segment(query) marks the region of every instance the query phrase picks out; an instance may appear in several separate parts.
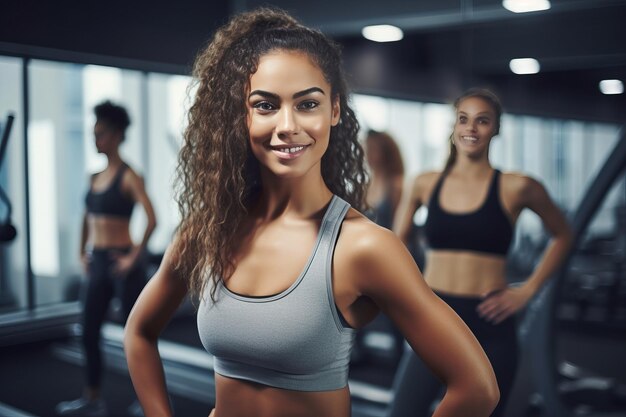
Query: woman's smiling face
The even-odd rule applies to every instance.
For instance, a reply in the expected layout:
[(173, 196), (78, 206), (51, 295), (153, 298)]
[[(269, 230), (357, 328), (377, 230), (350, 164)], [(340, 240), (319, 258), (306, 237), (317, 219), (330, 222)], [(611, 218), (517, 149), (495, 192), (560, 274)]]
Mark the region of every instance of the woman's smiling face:
[(471, 157), (479, 156), (484, 153), (488, 149), (491, 139), (497, 132), (497, 117), (494, 109), (487, 101), (479, 97), (469, 97), (462, 100), (459, 104), (456, 111), (456, 118), (453, 137), (458, 152), (463, 153)]
[(296, 51), (279, 51), (267, 53), (259, 59), (258, 69), (250, 78), (250, 87), (247, 100), (248, 114), (248, 127), (252, 152), (260, 163), (262, 168), (281, 178), (297, 178), (309, 173), (313, 169), (321, 175), (321, 160), (329, 144), (331, 127), (339, 122), (340, 112), (338, 99), (332, 97), (331, 87), (318, 66), (304, 53)]

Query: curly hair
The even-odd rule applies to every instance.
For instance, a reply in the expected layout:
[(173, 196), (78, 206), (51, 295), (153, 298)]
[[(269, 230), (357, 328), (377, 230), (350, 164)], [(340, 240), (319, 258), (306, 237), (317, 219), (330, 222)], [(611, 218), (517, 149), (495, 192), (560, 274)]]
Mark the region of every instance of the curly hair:
[(131, 122), (128, 113), (124, 107), (113, 103), (111, 101), (107, 100), (95, 106), (94, 111), (97, 121), (102, 122), (119, 131), (122, 133), (122, 139), (124, 138), (124, 134)]
[[(459, 96), (454, 102), (453, 106), (456, 112), (462, 101), (468, 98), (480, 98), (490, 105), (495, 114), (495, 130), (494, 135), (499, 134), (500, 127), (503, 110), (501, 103), (497, 95), (488, 89), (484, 88), (475, 87), (469, 89)], [(451, 170), (457, 159), (457, 150), (453, 138), (453, 132), (449, 139), (450, 145), (450, 150), (448, 158), (444, 167), (444, 172)]]
[[(348, 92), (341, 65), (341, 55), (339, 46), (318, 31), (305, 27), (285, 12), (275, 9), (263, 8), (237, 15), (217, 31), (209, 44), (198, 56), (195, 62), (193, 73), (197, 89), (188, 117), (188, 123), (179, 157), (176, 176), (177, 202), (181, 215), (181, 221), (177, 233), (177, 248), (180, 255), (176, 267), (187, 280), (192, 294), (201, 295), (211, 280), (215, 284), (231, 276), (235, 266), (232, 257), (238, 245), (238, 231), (261, 187), (259, 165), (250, 148), (247, 120), (246, 92), (249, 88), (250, 78), (256, 71), (260, 57), (270, 52), (281, 50), (305, 53), (319, 68), (330, 85), (332, 97), (340, 99), (340, 122), (331, 129), (329, 146), (321, 161), (321, 171), (325, 183), (331, 191), (358, 209), (363, 209), (367, 177), (364, 167), (364, 153), (357, 139), (359, 126), (354, 113), (348, 103)], [(213, 299), (216, 285), (210, 290)]]

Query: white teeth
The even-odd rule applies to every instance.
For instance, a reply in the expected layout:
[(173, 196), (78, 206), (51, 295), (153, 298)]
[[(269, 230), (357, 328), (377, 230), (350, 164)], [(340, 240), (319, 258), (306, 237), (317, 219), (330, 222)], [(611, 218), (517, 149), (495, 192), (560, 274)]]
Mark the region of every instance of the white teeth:
[(293, 153), (298, 152), (303, 149), (304, 149), (304, 146), (297, 146), (299, 147), (295, 147), (280, 149), (280, 151), (288, 153)]
[(467, 141), (471, 141), (474, 142), (478, 140), (476, 137), (468, 136), (462, 136), (462, 139)]

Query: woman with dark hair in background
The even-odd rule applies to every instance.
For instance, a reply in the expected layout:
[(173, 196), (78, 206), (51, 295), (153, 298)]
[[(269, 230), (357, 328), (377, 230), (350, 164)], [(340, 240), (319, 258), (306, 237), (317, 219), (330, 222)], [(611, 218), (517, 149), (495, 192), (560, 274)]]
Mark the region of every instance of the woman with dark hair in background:
[[(399, 147), (392, 137), (388, 133), (369, 130), (365, 139), (365, 156), (369, 169), (370, 179), (367, 191), (366, 201), (369, 208), (365, 213), (370, 219), (380, 226), (391, 230), (394, 222), (394, 215), (400, 202), (402, 194), (404, 177), (404, 166)], [(399, 360), (403, 352), (404, 338), (402, 334), (385, 315), (381, 314), (367, 326), (357, 333), (351, 359), (352, 363), (361, 362), (367, 359), (368, 351), (365, 342), (367, 331), (387, 332), (391, 334), (394, 344), (391, 350), (393, 362)]]
[[(429, 244), (424, 278), (435, 293), (459, 314), (476, 336), (487, 354), (495, 371), (502, 399), (492, 416), (502, 416), (515, 376), (518, 359), (515, 319), (514, 314), (522, 309), (557, 268), (565, 255), (571, 240), (571, 233), (566, 219), (539, 182), (527, 176), (515, 173), (502, 173), (490, 165), (489, 148), (493, 137), (499, 133), (502, 108), (498, 97), (486, 89), (470, 89), (453, 103), (456, 116), (453, 132), (450, 138), (450, 155), (443, 172), (430, 172), (417, 176), (402, 202), (394, 229), (404, 242), (409, 238), (414, 213), (422, 205), (428, 205), (428, 216), (423, 229)], [(553, 239), (531, 276), (521, 285), (509, 286), (505, 277), (506, 255), (512, 240), (515, 222), (524, 208), (529, 208), (540, 217)], [(396, 400), (389, 415), (394, 417), (407, 416), (426, 416), (441, 386), (429, 370), (415, 358), (407, 355), (402, 362), (395, 380)]]
[[(141, 258), (150, 237), (156, 226), (155, 214), (141, 177), (132, 170), (120, 157), (119, 148), (125, 137), (125, 132), (130, 123), (130, 119), (124, 107), (106, 101), (95, 107), (96, 122), (94, 128), (95, 144), (98, 152), (107, 156), (107, 166), (103, 172), (92, 175), (86, 199), (86, 211), (84, 215), (80, 245), (80, 256), (87, 278), (84, 300), (82, 340), (85, 354), (86, 386), (82, 397), (76, 400), (60, 402), (56, 408), (57, 413), (65, 416), (76, 415), (103, 416), (107, 415), (105, 403), (100, 394), (103, 367), (100, 346), (100, 331), (111, 301), (115, 295), (121, 300), (122, 320), (127, 318), (135, 301), (145, 284), (145, 273)], [(130, 235), (130, 221), (135, 203), (140, 204), (146, 213), (147, 223), (140, 245), (134, 245)]]
[(376, 225), (354, 209), (363, 207), (366, 182), (362, 150), (357, 140), (358, 124), (348, 102), (338, 46), (320, 32), (304, 27), (284, 12), (264, 9), (237, 15), (216, 33), (208, 47), (198, 56), (194, 71), (198, 86), (179, 160), (181, 225), (156, 274), (142, 292), (125, 329), (125, 348), (131, 376), (146, 416), (171, 416), (163, 369), (157, 347), (157, 337), (190, 289), (200, 297), (198, 325), (201, 341), (214, 357), (216, 401), (213, 417), (291, 417), (350, 416), (351, 410), (347, 373), (354, 332), (382, 310), (395, 321), (411, 345), (446, 383), (449, 389), (437, 412), (438, 416), (487, 416), (497, 401), (496, 382), (486, 356), (465, 324), (427, 288), (411, 256), (393, 233)]
[(388, 133), (369, 130), (365, 140), (365, 152), (368, 165), (370, 169), (370, 180), (366, 200), (371, 212), (371, 219), (381, 226), (391, 230), (393, 226), (394, 215), (401, 200), (404, 177), (404, 166), (398, 145)]

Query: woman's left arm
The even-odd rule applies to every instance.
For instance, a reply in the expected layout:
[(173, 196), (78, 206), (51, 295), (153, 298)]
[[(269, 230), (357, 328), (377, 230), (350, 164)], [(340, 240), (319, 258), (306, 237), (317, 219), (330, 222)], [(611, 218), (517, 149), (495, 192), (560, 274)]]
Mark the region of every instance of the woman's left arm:
[(343, 237), (348, 244), (338, 243), (337, 251), (343, 250), (347, 256), (351, 280), (355, 294), (369, 298), (396, 324), (414, 351), (446, 386), (446, 393), (433, 417), (488, 416), (497, 404), (499, 396), (498, 386), (491, 365), (479, 343), (466, 325), (451, 308), (432, 292), (423, 279), (419, 270), (405, 246), (392, 232), (377, 226), (369, 226), (361, 233)]
[(490, 296), (479, 306), (479, 313), (489, 321), (498, 323), (523, 308), (553, 274), (564, 259), (571, 244), (572, 236), (570, 227), (564, 215), (552, 200), (542, 184), (530, 177), (523, 177), (519, 194), (521, 206), (529, 208), (539, 216), (552, 237), (533, 273), (521, 286), (511, 287), (506, 290)]

